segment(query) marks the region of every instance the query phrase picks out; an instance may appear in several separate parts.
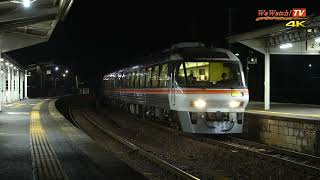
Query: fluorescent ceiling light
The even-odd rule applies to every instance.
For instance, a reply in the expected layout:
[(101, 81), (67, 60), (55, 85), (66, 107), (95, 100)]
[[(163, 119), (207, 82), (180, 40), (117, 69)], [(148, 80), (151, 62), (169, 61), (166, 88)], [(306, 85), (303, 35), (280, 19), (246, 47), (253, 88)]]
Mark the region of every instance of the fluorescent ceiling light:
[(287, 44), (282, 44), (280, 45), (280, 49), (285, 49), (293, 47), (292, 43), (285, 43)]

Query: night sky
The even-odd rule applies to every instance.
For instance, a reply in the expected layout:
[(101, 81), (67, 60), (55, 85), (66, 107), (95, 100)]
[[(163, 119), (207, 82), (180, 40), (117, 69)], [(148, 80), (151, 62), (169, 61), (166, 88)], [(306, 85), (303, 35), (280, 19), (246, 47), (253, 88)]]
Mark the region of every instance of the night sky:
[[(219, 47), (228, 48), (225, 38), (228, 34), (228, 7), (210, 8), (197, 8), (178, 6), (167, 7), (163, 6), (146, 6), (140, 5), (108, 6), (107, 3), (99, 5), (79, 0), (75, 0), (73, 5), (66, 20), (58, 24), (51, 38), (48, 42), (10, 52), (9, 54), (19, 62), (24, 65), (36, 62), (43, 62), (52, 60), (59, 64), (63, 64), (71, 68), (69, 69), (79, 75), (83, 81), (89, 81), (92, 86), (98, 86), (103, 74), (131, 64), (135, 64), (134, 58), (147, 55), (153, 52), (168, 48), (172, 43), (184, 41), (201, 41)], [(236, 34), (257, 28), (270, 25), (275, 22), (255, 22), (256, 15), (259, 8), (232, 8), (232, 34)], [(261, 72), (259, 67), (249, 73), (256, 72), (257, 74), (252, 74), (256, 81), (260, 79)], [(308, 12), (319, 13), (320, 11), (308, 8)], [(289, 6), (284, 9), (290, 9), (293, 7)]]

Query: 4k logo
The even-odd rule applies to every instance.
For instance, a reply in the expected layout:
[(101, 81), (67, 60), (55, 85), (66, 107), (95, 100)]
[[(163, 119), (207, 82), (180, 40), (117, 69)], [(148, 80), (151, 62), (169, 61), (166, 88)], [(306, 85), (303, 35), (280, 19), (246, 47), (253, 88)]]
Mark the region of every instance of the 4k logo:
[(304, 25), (305, 21), (288, 21), (290, 22), (286, 23), (286, 26), (293, 27), (306, 27)]

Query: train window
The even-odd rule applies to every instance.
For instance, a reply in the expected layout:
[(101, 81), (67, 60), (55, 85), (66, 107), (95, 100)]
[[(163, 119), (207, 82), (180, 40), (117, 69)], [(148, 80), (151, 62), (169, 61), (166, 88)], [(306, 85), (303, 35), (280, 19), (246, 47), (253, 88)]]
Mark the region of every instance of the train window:
[(118, 87), (119, 79), (117, 74), (114, 79), (114, 87), (117, 88)]
[(145, 80), (146, 76), (145, 71), (143, 68), (140, 72), (140, 86), (141, 88), (145, 87), (145, 83), (146, 81)]
[(168, 64), (163, 64), (161, 67), (160, 71), (160, 75), (159, 79), (160, 83), (160, 87), (167, 87), (168, 73)]
[(125, 73), (123, 73), (121, 77), (121, 79), (122, 87), (125, 88), (126, 86), (126, 78), (127, 78)]
[(129, 86), (130, 78), (131, 74), (129, 73), (127, 73), (126, 76), (126, 86), (127, 88), (131, 86)]
[(139, 78), (140, 80), (139, 75), (140, 74), (137, 70), (135, 73), (135, 84), (134, 82), (135, 86), (133, 87), (137, 87), (141, 86), (139, 85), (140, 83), (139, 82)]
[(110, 83), (109, 87), (112, 88), (114, 87), (114, 78), (112, 77), (110, 77)]
[(130, 77), (129, 86), (130, 88), (134, 87), (134, 82), (135, 74), (133, 71), (131, 74), (130, 72)]
[(116, 88), (120, 88), (121, 84), (121, 74), (117, 74), (116, 81)]
[(159, 66), (156, 66), (152, 68), (152, 87), (158, 87), (159, 85)]
[(211, 61), (209, 62), (185, 62), (185, 69), (187, 77), (187, 85), (190, 87), (211, 87), (228, 88), (233, 87), (231, 88), (236, 88), (243, 87), (243, 79), (241, 73), (240, 66), (238, 62), (218, 61)]
[(187, 83), (190, 84), (191, 84), (197, 81), (208, 81), (209, 79), (209, 62), (185, 62), (186, 71), (187, 77)]
[(176, 71), (177, 73), (176, 78), (176, 82), (181, 86), (185, 86), (185, 75), (184, 66), (183, 64), (185, 63), (180, 63), (182, 64), (178, 64), (176, 67)]
[(146, 87), (151, 87), (151, 81), (152, 77), (151, 76), (152, 68), (151, 67), (145, 70), (147, 71), (146, 74)]

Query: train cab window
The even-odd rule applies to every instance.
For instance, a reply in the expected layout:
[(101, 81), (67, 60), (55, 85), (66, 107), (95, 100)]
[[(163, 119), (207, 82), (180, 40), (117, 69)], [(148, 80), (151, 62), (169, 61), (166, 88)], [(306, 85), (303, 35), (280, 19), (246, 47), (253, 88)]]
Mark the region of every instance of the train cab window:
[(159, 66), (156, 66), (152, 68), (152, 87), (158, 87), (159, 85)]
[(185, 62), (186, 71), (187, 77), (187, 83), (192, 86), (193, 85), (197, 82), (204, 81), (208, 81), (209, 79), (209, 62)]
[(140, 80), (139, 75), (140, 74), (137, 70), (135, 73), (135, 84), (134, 82), (135, 86), (133, 87), (137, 87), (141, 86), (139, 85), (140, 83), (139, 82), (139, 78)]
[(206, 87), (229, 88), (239, 88), (244, 87), (244, 84), (241, 71), (239, 62), (225, 61), (211, 61), (207, 62), (185, 62), (185, 71), (187, 76), (186, 81), (187, 79), (187, 87)]
[(184, 63), (180, 63), (182, 64), (178, 64), (176, 67), (176, 81), (179, 86), (185, 86), (186, 82), (185, 84), (185, 74), (184, 67)]
[(160, 69), (160, 75), (159, 79), (160, 83), (160, 87), (167, 87), (168, 73), (168, 64), (163, 64)]
[(151, 75), (152, 70), (151, 66), (150, 68), (146, 69), (146, 87), (151, 87), (151, 82), (152, 76), (151, 78), (152, 73)]
[(145, 70), (143, 68), (140, 72), (140, 87), (143, 88), (145, 87), (145, 82), (146, 82), (145, 78), (146, 78)]

